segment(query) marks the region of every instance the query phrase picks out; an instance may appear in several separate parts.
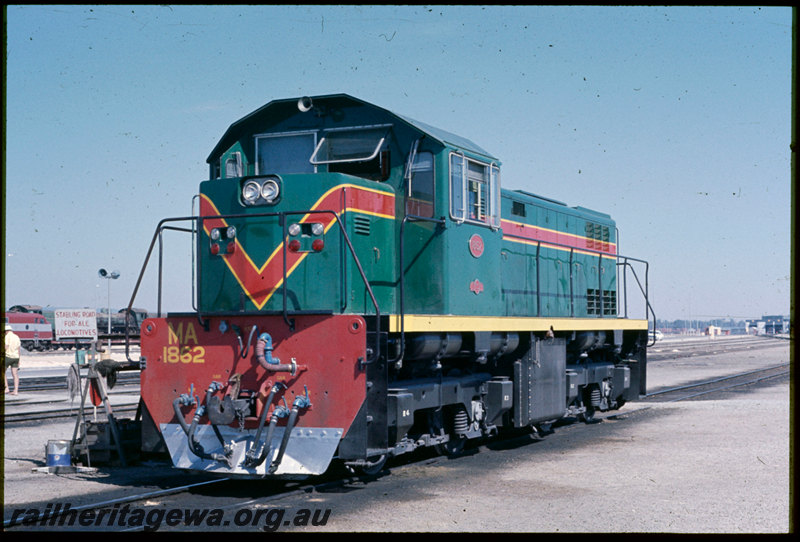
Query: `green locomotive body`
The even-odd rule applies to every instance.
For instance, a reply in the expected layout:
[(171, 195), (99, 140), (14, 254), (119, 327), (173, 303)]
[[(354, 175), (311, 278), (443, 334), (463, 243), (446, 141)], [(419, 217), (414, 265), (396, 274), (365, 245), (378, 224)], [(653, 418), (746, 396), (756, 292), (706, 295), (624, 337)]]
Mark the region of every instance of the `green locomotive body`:
[[(142, 352), (148, 361), (142, 383), (153, 448), (166, 444), (177, 466), (256, 476), (293, 476), (323, 472), (333, 457), (370, 471), (389, 457), (430, 445), (452, 453), (471, 438), (492, 434), (504, 427), (533, 427), (573, 414), (590, 420), (595, 411), (617, 408), (645, 391), (647, 318), (628, 318), (624, 277), (633, 260), (619, 255), (616, 226), (609, 215), (520, 191), (501, 189), (501, 161), (469, 140), (343, 94), (273, 101), (231, 125), (208, 157), (210, 179), (201, 183), (193, 229), (196, 240), (196, 312), (146, 320), (142, 329)], [(202, 390), (208, 385), (206, 402), (176, 390)], [(186, 406), (195, 410), (195, 425), (188, 427)], [(646, 286), (642, 289), (647, 316), (651, 315)]]

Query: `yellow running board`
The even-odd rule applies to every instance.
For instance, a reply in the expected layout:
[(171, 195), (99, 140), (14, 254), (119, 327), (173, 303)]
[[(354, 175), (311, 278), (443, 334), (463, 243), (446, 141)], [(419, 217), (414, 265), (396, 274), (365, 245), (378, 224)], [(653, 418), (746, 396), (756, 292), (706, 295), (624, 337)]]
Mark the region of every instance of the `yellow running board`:
[[(647, 331), (649, 322), (644, 319), (600, 318), (524, 317), (437, 315), (404, 315), (404, 331), (408, 333), (421, 332), (467, 332), (471, 331), (516, 332), (541, 332), (549, 330), (551, 326), (555, 332), (564, 331), (627, 330), (636, 330)], [(389, 332), (400, 332), (401, 320), (400, 315), (389, 315)]]

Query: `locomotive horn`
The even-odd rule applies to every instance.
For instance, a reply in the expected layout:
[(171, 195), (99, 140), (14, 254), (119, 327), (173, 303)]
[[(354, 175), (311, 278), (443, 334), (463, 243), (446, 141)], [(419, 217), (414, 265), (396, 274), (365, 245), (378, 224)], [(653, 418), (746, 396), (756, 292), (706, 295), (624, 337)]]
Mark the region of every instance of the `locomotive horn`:
[(299, 111), (303, 112), (307, 112), (312, 109), (313, 105), (311, 97), (305, 96), (298, 100), (297, 105)]

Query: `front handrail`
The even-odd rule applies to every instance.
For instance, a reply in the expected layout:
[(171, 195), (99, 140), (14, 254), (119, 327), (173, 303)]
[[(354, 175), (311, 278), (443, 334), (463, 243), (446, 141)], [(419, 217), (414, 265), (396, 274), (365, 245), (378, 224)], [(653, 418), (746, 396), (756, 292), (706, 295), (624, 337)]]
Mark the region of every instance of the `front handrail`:
[[(193, 230), (182, 228), (173, 228), (164, 226), (166, 223), (192, 221), (197, 219), (194, 217), (176, 217), (163, 219), (158, 223), (150, 244), (144, 261), (138, 277), (129, 303), (127, 309), (129, 313), (132, 308), (137, 294), (157, 240), (161, 246), (161, 234), (164, 229), (168, 229), (187, 232), (193, 232)], [(160, 302), (161, 298), (161, 258), (163, 255), (160, 249), (159, 254), (158, 297), (158, 304), (157, 308), (159, 317), (161, 312)], [(125, 354), (128, 361), (133, 362), (130, 356), (130, 343), (128, 331), (126, 329), (126, 345)]]
[[(157, 240), (159, 244), (158, 300), (158, 316), (161, 317), (162, 266), (161, 262), (163, 257), (161, 233), (165, 230), (172, 230), (193, 233), (201, 229), (204, 220), (219, 219), (246, 219), (268, 217), (279, 217), (283, 232), (283, 286), (282, 290), (283, 302), (283, 319), (288, 323), (287, 293), (286, 282), (287, 277), (286, 266), (286, 216), (317, 214), (331, 214), (338, 224), (341, 236), (344, 240), (352, 256), (370, 299), (375, 309), (376, 333), (376, 346), (372, 355), (363, 364), (370, 364), (377, 360), (380, 355), (380, 310), (377, 300), (341, 219), (336, 211), (328, 210), (305, 210), (303, 211), (286, 211), (265, 213), (216, 215), (167, 218), (159, 222), (154, 233), (128, 306), (129, 311), (133, 306)], [(198, 228), (178, 228), (165, 226), (169, 223), (190, 221), (197, 224)], [(197, 316), (202, 321), (200, 297), (202, 289), (198, 288), (197, 293)], [(202, 277), (202, 259), (198, 257), (198, 282)], [(129, 349), (129, 338), (126, 330), (126, 358), (131, 361)]]

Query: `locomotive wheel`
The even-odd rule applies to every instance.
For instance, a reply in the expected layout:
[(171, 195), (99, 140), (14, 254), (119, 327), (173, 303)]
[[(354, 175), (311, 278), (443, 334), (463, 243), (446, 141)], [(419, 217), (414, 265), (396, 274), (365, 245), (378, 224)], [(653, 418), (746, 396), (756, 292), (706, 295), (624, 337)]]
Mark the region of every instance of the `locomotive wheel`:
[(596, 411), (595, 408), (587, 404), (585, 412), (578, 415), (578, 419), (583, 422), (587, 424), (594, 423), (595, 421), (595, 415)]
[(450, 440), (444, 443), (433, 445), (439, 455), (452, 456), (459, 454), (464, 449), (467, 438), (462, 438), (452, 430), (453, 422), (453, 415), (449, 409), (443, 408), (442, 409), (430, 411), (428, 415), (429, 431), (432, 436), (439, 436), (445, 434), (449, 434)]
[(595, 418), (596, 410), (592, 400), (592, 395), (598, 396), (600, 392), (599, 388), (595, 385), (589, 385), (583, 391), (583, 403), (585, 407), (585, 413), (579, 414), (578, 419), (583, 422), (588, 424), (596, 422)]

